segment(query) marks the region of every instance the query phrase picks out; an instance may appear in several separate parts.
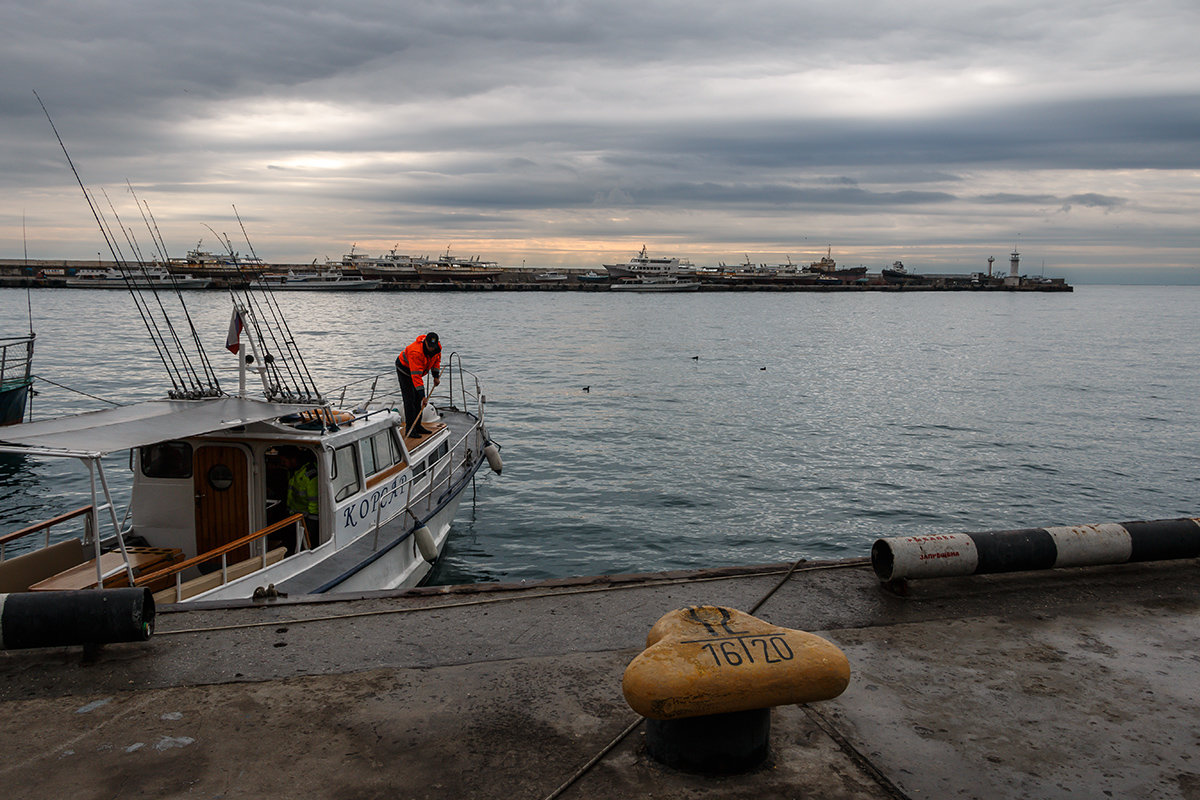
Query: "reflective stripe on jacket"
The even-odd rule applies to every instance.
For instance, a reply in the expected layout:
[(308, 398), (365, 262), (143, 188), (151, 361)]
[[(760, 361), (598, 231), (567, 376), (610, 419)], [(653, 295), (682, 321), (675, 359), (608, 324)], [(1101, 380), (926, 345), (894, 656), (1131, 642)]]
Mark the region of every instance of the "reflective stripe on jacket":
[(423, 376), (431, 372), (435, 378), (440, 378), (440, 350), (431, 356), (427, 356), (424, 351), (425, 334), (422, 334), (411, 344), (406, 347), (399, 356), (400, 363), (408, 370), (414, 387), (420, 389), (424, 388)]
[(292, 474), (289, 480), (287, 498), (287, 506), (290, 512), (311, 515), (317, 515), (319, 510), (318, 495), (317, 469), (315, 465), (310, 464), (299, 468)]

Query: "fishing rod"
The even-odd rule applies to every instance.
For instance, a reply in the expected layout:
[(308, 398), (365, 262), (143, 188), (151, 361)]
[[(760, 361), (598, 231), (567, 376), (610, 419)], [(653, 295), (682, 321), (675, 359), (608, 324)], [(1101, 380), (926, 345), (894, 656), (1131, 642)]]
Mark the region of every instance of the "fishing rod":
[[(269, 288), (267, 294), (270, 299), (270, 303), (278, 315), (278, 323), (289, 347), (289, 356), (295, 360), (297, 371), (301, 373), (300, 379), (304, 392), (309, 392), (319, 401), (321, 396), (297, 346), (286, 317), (278, 307), (278, 302)], [(253, 259), (257, 262), (260, 261), (252, 244), (236, 206), (233, 206), (233, 210)]]
[[(124, 263), (123, 259), (118, 255), (119, 248), (110, 230), (105, 223), (99, 210), (85, 186), (45, 105), (35, 90), (33, 92), (47, 119), (63, 152), (69, 166), (81, 190), (97, 224), (107, 247), (117, 263)], [(155, 338), (143, 311), (139, 304), (138, 309), (155, 345), (156, 350), (172, 382), (174, 389), (178, 394), (179, 388), (175, 375), (167, 363), (166, 356), (159, 341)]]
[[(174, 345), (175, 352), (171, 353), (171, 348), (166, 335), (160, 330), (158, 319), (141, 289), (131, 275), (135, 271), (128, 262), (123, 262), (117, 267), (122, 279), (139, 309), (144, 309), (143, 320), (150, 320), (147, 324), (151, 330), (152, 338), (157, 336), (161, 339), (163, 348), (170, 358), (172, 366), (179, 375), (179, 382), (184, 388), (183, 395), (191, 394), (203, 396), (204, 390), (193, 366), (183, 347), (157, 292), (152, 289), (152, 293), (162, 314), (163, 324), (170, 333), (170, 338)], [(143, 260), (135, 238), (132, 233), (123, 223), (106, 191), (101, 190), (116, 223), (121, 230), (133, 256), (140, 265)], [(148, 274), (142, 266), (140, 270), (144, 280), (149, 281)], [(184, 366), (180, 367), (176, 360), (176, 354)]]
[[(209, 226), (204, 224), (225, 246), (239, 280), (229, 282), (228, 289), (235, 306), (239, 305), (250, 311), (248, 335), (254, 338), (262, 347), (263, 368), (268, 372), (272, 386), (265, 386), (269, 399), (288, 399), (300, 393), (284, 377), (280, 369), (280, 360), (272, 353), (285, 353), (287, 348), (280, 342), (275, 329), (269, 323), (268, 314), (264, 313), (251, 288), (250, 279), (227, 236), (223, 237)], [(289, 379), (296, 380), (286, 355), (282, 364), (287, 370)], [(244, 294), (244, 298), (238, 296), (238, 290)], [(243, 318), (243, 325), (248, 321)], [(274, 313), (269, 306), (268, 311)]]
[(145, 223), (161, 262), (183, 311), (193, 342), (201, 361), (208, 386), (219, 394), (221, 393), (218, 379), (205, 350), (200, 336), (191, 317), (190, 312), (183, 298), (180, 285), (175, 276), (168, 267), (169, 259), (166, 246), (147, 201), (143, 211), (142, 204), (131, 184), (127, 179), (128, 188), (142, 214), (143, 222)]

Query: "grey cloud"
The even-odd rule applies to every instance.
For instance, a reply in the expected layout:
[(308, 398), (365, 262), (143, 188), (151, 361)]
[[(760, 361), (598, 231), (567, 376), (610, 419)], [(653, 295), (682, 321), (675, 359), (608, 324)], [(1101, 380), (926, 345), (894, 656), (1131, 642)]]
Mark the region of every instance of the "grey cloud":
[[(1126, 240), (1194, 242), (1165, 215), (1188, 215), (1180, 174), (1200, 167), (1200, 97), (1192, 32), (1200, 23), (1200, 9), (1186, 0), (1151, 0), (1151, 9), (1068, 0), (1054, 7), (1026, 0), (977, 7), (934, 0), (829, 4), (750, 0), (741, 3), (519, 0), (502, 3), (455, 0), (415, 3), (215, 0), (201, 4), (119, 0), (58, 13), (39, 3), (0, 7), (3, 126), (0, 131), (0, 185), (10, 197), (67, 197), (58, 213), (48, 204), (33, 215), (66, 226), (81, 202), (30, 88), (42, 93), (88, 185), (119, 187), (129, 177), (168, 222), (237, 203), (285, 228), (290, 221), (311, 236), (344, 237), (346, 226), (388, 240), (395, 230), (472, 231), (495, 240), (543, 236), (618, 237), (653, 232), (680, 237), (736, 237), (738, 242), (779, 242), (797, 213), (846, 236), (971, 243), (1027, 226), (1031, 214), (1066, 238), (1091, 238), (1088, 219), (1119, 210)], [(866, 88), (885, 98), (890, 86), (920, 107), (850, 107), (844, 95)], [(1115, 169), (1136, 175), (1111, 186), (1102, 177)], [(1154, 48), (1130, 48), (1130, 41), (1154, 41)]]
[(1111, 210), (1125, 206), (1128, 201), (1122, 198), (1106, 196), (1094, 193), (1087, 193), (1068, 196), (1070, 197), (1065, 198), (1062, 206), (1063, 210), (1069, 210), (1074, 204), (1090, 208), (1100, 208)]

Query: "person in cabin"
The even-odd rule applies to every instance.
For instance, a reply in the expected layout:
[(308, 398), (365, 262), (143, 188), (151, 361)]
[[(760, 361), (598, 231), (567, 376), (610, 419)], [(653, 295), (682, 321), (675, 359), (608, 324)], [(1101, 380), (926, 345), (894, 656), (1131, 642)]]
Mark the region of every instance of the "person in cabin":
[[(290, 446), (280, 448), (280, 460), (288, 476), (286, 503), (289, 515), (297, 513), (303, 514), (309, 546), (315, 546), (318, 541), (319, 522), (318, 481), (318, 469), (313, 459), (306, 458), (301, 448)], [(290, 542), (288, 550), (293, 549)]]
[(426, 402), (424, 376), (428, 374), (432, 375), (434, 388), (440, 384), (440, 373), (441, 347), (437, 333), (429, 332), (419, 336), (401, 352), (396, 361), (397, 374), (403, 399), (405, 422), (409, 436), (421, 436), (430, 433), (420, 422), (420, 414)]

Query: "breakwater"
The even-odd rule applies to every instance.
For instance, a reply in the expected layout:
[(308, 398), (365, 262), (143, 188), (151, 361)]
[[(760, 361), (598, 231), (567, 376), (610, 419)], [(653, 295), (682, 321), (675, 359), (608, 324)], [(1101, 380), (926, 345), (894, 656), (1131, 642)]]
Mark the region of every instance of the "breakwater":
[[(753, 273), (700, 270), (686, 279), (700, 281), (699, 291), (848, 292), (977, 291), (1021, 292), (1071, 292), (1074, 288), (1062, 279), (1033, 276), (990, 275), (983, 273), (957, 274), (938, 273), (905, 275), (901, 278), (886, 277), (881, 273), (871, 273), (820, 277), (812, 273)], [(402, 271), (342, 269), (343, 276), (380, 282), (373, 290), (414, 292), (427, 291), (563, 291), (609, 292), (615, 280), (588, 270), (557, 270), (553, 279), (546, 279), (544, 269), (499, 268), (482, 277), (466, 269), (458, 276), (447, 270), (431, 276)], [(85, 287), (74, 278), (83, 270), (93, 272), (113, 267), (112, 262), (57, 260), (24, 261), (0, 259), (0, 287), (94, 288), (125, 288), (123, 281), (97, 281)], [(170, 273), (211, 280), (208, 289), (225, 290), (231, 283), (257, 279), (262, 274), (312, 273), (312, 265), (276, 264), (237, 271), (226, 268), (171, 267)]]

